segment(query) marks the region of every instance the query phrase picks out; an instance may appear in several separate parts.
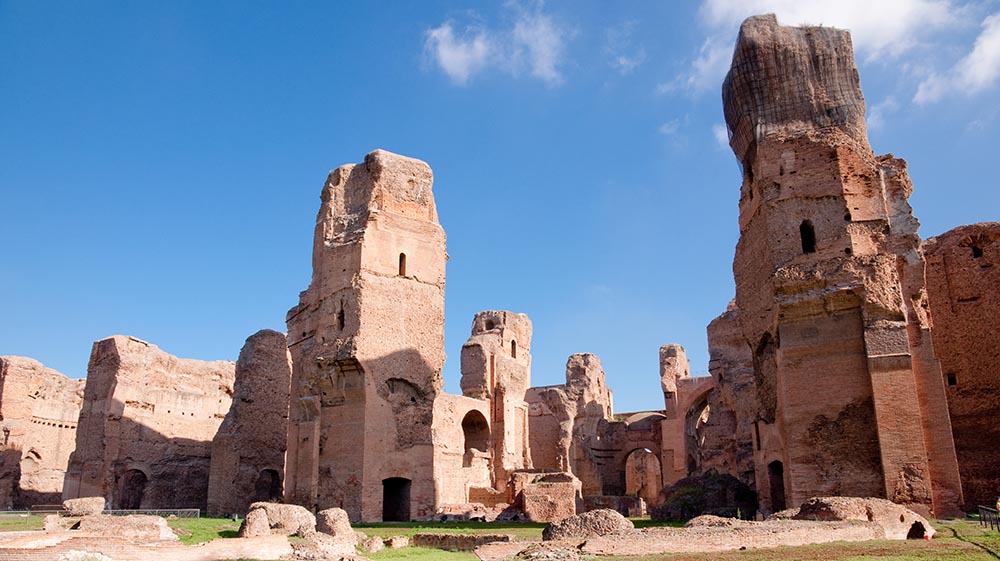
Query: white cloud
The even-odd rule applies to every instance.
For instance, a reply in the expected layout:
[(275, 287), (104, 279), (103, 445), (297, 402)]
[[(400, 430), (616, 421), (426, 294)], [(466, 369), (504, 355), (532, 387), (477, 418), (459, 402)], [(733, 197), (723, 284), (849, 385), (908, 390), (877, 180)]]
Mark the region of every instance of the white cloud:
[(445, 73), (456, 83), (462, 85), (466, 84), (470, 76), (485, 67), (494, 49), (485, 31), (480, 29), (467, 28), (463, 37), (455, 38), (452, 22), (446, 22), (440, 26), (427, 31), (425, 45)]
[(715, 140), (719, 147), (727, 151), (730, 148), (728, 130), (726, 126), (719, 123), (717, 123), (712, 126), (712, 133)]
[(645, 49), (634, 47), (632, 39), (633, 30), (636, 25), (636, 21), (628, 21), (620, 25), (608, 28), (605, 33), (605, 53), (609, 59), (609, 66), (622, 75), (628, 75), (645, 61)]
[(680, 125), (680, 120), (675, 118), (662, 124), (658, 129), (660, 133), (666, 136), (671, 136), (675, 134), (679, 131)]
[(918, 38), (932, 31), (948, 28), (958, 24), (965, 10), (955, 6), (951, 0), (841, 0), (834, 2), (823, 0), (704, 0), (698, 13), (708, 35), (698, 54), (690, 63), (684, 75), (657, 87), (660, 92), (678, 89), (700, 92), (719, 86), (728, 68), (738, 27), (745, 18), (755, 14), (775, 13), (782, 25), (820, 25), (850, 29), (856, 53), (865, 60), (871, 61), (897, 58), (918, 45)]
[(886, 123), (887, 117), (899, 109), (899, 105), (894, 96), (890, 96), (879, 102), (869, 107), (866, 122), (869, 129), (874, 130), (881, 129)]
[(503, 29), (491, 29), (474, 26), (466, 27), (461, 35), (456, 34), (454, 22), (448, 21), (426, 32), (425, 51), (440, 68), (456, 84), (465, 85), (473, 76), (492, 69), (516, 76), (525, 71), (532, 76), (540, 79), (550, 86), (557, 85), (564, 80), (560, 68), (564, 61), (568, 30), (538, 8), (528, 10), (509, 3), (508, 8), (516, 11), (512, 27)]
[(567, 32), (554, 22), (550, 16), (537, 12), (533, 13), (522, 13), (517, 20), (512, 32), (513, 46), (513, 60), (517, 66), (524, 61), (530, 69), (531, 75), (541, 79), (550, 85), (561, 83), (562, 76), (558, 69), (565, 50), (564, 40)]
[(943, 74), (933, 73), (921, 82), (914, 97), (914, 102), (921, 104), (933, 103), (940, 100), (949, 94), (956, 93), (967, 95), (974, 95), (994, 86), (1000, 77), (1000, 11), (986, 18), (982, 23), (982, 30), (977, 38), (971, 51), (960, 60), (950, 72)]

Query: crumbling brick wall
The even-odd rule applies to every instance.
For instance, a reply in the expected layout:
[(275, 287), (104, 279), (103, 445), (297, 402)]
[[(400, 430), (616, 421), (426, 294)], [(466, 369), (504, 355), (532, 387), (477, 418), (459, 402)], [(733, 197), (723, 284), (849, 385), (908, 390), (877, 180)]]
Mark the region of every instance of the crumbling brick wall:
[(1000, 493), (1000, 437), (1000, 376), (995, 372), (1000, 361), (1000, 330), (997, 325), (1000, 314), (1000, 223), (993, 222), (962, 226), (925, 241), (922, 247), (926, 260), (926, 278), (934, 346), (941, 363), (948, 399), (948, 406), (967, 510), (977, 505), (992, 505)]
[(133, 337), (117, 335), (95, 342), (91, 354), (75, 449), (70, 459), (63, 492), (64, 499), (102, 495), (113, 508), (206, 508), (212, 440), (231, 404), (235, 364), (227, 361), (204, 361), (174, 357), (151, 344)]
[(76, 429), (83, 396), (84, 379), (70, 379), (30, 358), (3, 355), (0, 359), (0, 467), (0, 509), (22, 509), (37, 505), (61, 504), (62, 487), (69, 458), (76, 444)]

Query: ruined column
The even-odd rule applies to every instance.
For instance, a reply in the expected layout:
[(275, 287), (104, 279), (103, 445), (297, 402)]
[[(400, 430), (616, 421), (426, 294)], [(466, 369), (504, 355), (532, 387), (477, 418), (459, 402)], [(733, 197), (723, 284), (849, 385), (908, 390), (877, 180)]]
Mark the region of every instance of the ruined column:
[(505, 489), (511, 472), (531, 467), (527, 427), (528, 409), (524, 398), (530, 385), (531, 345), (532, 325), (528, 315), (499, 310), (479, 312), (474, 318), (471, 336), (463, 346), (461, 353), (461, 387), (464, 396), (490, 401), (491, 462), (491, 477), (494, 489)]
[(941, 381), (921, 341), (923, 321), (906, 302), (921, 283), (907, 264), (916, 259), (916, 222), (904, 201), (909, 193), (898, 187), (906, 170), (896, 163), (875, 157), (867, 141), (864, 119), (865, 107), (848, 32), (826, 27), (782, 28), (773, 15), (748, 18), (742, 25), (731, 68), (723, 87), (723, 102), (733, 150), (744, 169), (740, 198), (740, 237), (734, 261), (740, 328), (752, 351), (757, 394), (757, 428), (780, 447), (755, 457), (756, 480), (764, 509), (778, 510), (817, 495), (881, 496), (939, 516), (957, 511), (955, 454), (928, 447), (933, 440), (928, 428), (948, 420), (935, 405)]
[(209, 516), (245, 515), (251, 502), (280, 500), (283, 495), (283, 479), (287, 432), (288, 406), (291, 371), (291, 362), (285, 334), (270, 330), (261, 330), (247, 339), (237, 361), (232, 404), (212, 442), (211, 466), (209, 475), (208, 512)]
[(293, 361), (285, 493), (286, 501), (320, 509), (340, 506), (354, 521), (405, 520), (433, 515), (435, 508), (435, 486), (432, 467), (433, 450), (431, 425), (434, 401), (442, 386), (445, 261), (445, 234), (438, 221), (432, 191), (433, 175), (427, 163), (378, 149), (366, 156), (362, 164), (342, 166), (331, 172), (323, 189), (314, 238), (312, 282), (287, 317), (289, 346)]

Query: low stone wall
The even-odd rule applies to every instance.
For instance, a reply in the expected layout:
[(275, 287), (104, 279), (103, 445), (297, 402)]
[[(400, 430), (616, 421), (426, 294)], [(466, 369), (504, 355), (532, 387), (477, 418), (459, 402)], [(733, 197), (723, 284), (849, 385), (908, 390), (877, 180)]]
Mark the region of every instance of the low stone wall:
[(433, 548), (451, 551), (473, 551), (478, 547), (489, 543), (500, 542), (514, 542), (514, 536), (509, 534), (450, 534), (422, 533), (414, 535), (410, 542), (414, 546)]

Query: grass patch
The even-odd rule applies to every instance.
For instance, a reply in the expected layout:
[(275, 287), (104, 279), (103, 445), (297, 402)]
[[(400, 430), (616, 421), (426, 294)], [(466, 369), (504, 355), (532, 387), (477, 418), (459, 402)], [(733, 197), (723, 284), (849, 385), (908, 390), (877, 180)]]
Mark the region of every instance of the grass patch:
[(191, 545), (205, 542), (220, 538), (236, 538), (241, 521), (233, 521), (228, 518), (180, 518), (168, 521), (168, 525), (177, 533), (182, 544)]
[(541, 523), (460, 521), (462, 522), (399, 522), (365, 523), (354, 524), (353, 527), (370, 536), (377, 536), (383, 538), (395, 536), (402, 536), (411, 537), (418, 533), (457, 533), (480, 534), (504, 533), (514, 535), (517, 540), (540, 540), (542, 531), (547, 524)]
[(23, 513), (25, 514), (13, 514), (0, 516), (0, 532), (28, 531), (33, 530), (40, 530), (43, 528), (44, 516), (35, 514)]
[(377, 553), (364, 553), (364, 555), (373, 561), (395, 561), (399, 560), (414, 561), (478, 561), (478, 557), (473, 552), (454, 552), (431, 548), (415, 547), (404, 547), (406, 548), (393, 549), (387, 548)]

